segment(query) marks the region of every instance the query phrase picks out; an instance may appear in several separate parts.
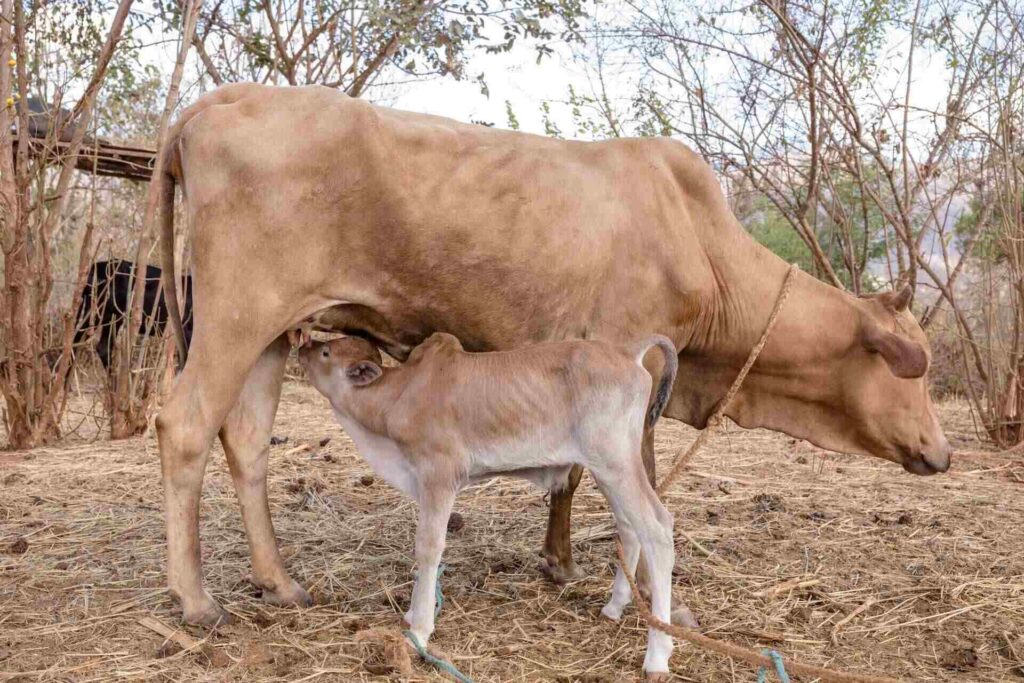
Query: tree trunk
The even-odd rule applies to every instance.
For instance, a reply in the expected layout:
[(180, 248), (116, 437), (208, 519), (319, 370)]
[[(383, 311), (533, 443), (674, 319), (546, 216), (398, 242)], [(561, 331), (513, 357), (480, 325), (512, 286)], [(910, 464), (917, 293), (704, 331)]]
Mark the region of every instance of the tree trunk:
[[(170, 118), (176, 105), (186, 59), (192, 43), (202, 0), (193, 0), (186, 3), (182, 13), (182, 30), (177, 60), (173, 71), (159, 126), (157, 153), (153, 178), (149, 186), (143, 222), (135, 257), (135, 279), (129, 305), (130, 315), (115, 356), (115, 371), (110, 374), (111, 439), (121, 439), (140, 434), (145, 430), (151, 405), (156, 396), (156, 389), (162, 368), (158, 361), (155, 368), (145, 370), (139, 381), (133, 381), (133, 360), (139, 330), (143, 320), (145, 276), (156, 213), (162, 190), (162, 181), (159, 171), (166, 155), (166, 139)], [(157, 353), (156, 358), (161, 359), (165, 355)]]
[[(32, 196), (32, 188), (44, 172), (46, 164), (54, 160), (45, 154), (32, 161), (28, 157), (29, 131), (27, 106), (15, 106), (21, 95), (27, 98), (29, 79), (26, 69), (25, 24), (24, 6), (20, 0), (2, 0), (0, 24), (0, 136), (0, 236), (5, 260), (3, 290), (0, 294), (0, 332), (7, 356), (0, 371), (0, 389), (6, 402), (5, 416), (10, 448), (25, 449), (48, 443), (60, 437), (60, 422), (66, 398), (65, 378), (71, 354), (66, 352), (55, 373), (44, 355), (47, 305), (53, 282), (50, 268), (49, 237), (62, 218), (73, 172), (98, 91), (123, 29), (132, 0), (122, 0), (112, 21), (111, 30), (97, 60), (97, 66), (78, 104), (65, 124), (74, 132), (67, 150), (60, 160), (62, 167), (57, 186), (45, 216), (37, 213), (45, 198)], [(19, 138), (16, 152), (11, 132), (17, 115)], [(53, 140), (45, 140), (42, 147), (53, 148)]]

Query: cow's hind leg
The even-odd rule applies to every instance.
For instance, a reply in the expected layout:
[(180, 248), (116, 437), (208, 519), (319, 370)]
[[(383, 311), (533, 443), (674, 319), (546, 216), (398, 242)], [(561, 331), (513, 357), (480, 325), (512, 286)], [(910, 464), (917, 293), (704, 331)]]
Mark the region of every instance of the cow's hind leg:
[(227, 620), (227, 614), (204, 589), (202, 582), (198, 521), (201, 489), (210, 444), (236, 402), (247, 376), (273, 335), (260, 336), (258, 326), (253, 322), (272, 318), (259, 310), (242, 317), (230, 311), (210, 310), (208, 319), (218, 323), (198, 332), (186, 364), (156, 422), (160, 446), (165, 502), (168, 551), (167, 570), (170, 591), (181, 603), (186, 622), (211, 625)]
[(253, 583), (262, 588), (264, 601), (277, 605), (311, 605), (310, 595), (287, 573), (277, 546), (267, 498), (267, 470), (271, 432), (279, 401), (284, 370), (290, 348), (286, 338), (282, 335), (266, 349), (250, 372), (237, 402), (221, 428), (220, 435), (234, 483), (251, 552)]
[[(654, 429), (645, 429), (643, 435), (641, 446), (641, 457), (645, 473), (649, 482), (652, 487), (656, 486), (656, 455), (654, 447)], [(649, 578), (647, 572), (647, 562), (637, 564), (635, 577), (638, 586), (646, 598), (649, 597)]]
[(583, 467), (574, 464), (569, 473), (567, 482), (551, 490), (550, 499), (549, 520), (544, 545), (540, 555), (546, 560), (542, 567), (545, 574), (556, 583), (564, 583), (581, 577), (582, 573), (573, 560), (570, 532), (571, 511), (573, 495), (580, 482), (583, 472)]
[(105, 371), (109, 372), (112, 358), (114, 337), (111, 332), (109, 325), (103, 325), (99, 338), (96, 344), (96, 353)]

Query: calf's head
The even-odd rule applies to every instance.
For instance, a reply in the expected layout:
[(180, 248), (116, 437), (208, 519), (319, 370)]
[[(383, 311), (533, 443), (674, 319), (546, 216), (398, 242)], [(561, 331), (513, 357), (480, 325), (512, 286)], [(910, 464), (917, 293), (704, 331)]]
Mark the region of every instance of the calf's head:
[(383, 375), (381, 354), (372, 343), (357, 337), (345, 337), (327, 342), (309, 342), (300, 348), (298, 355), (300, 364), (304, 367), (310, 380), (316, 389), (329, 398), (337, 410), (353, 392), (374, 382)]

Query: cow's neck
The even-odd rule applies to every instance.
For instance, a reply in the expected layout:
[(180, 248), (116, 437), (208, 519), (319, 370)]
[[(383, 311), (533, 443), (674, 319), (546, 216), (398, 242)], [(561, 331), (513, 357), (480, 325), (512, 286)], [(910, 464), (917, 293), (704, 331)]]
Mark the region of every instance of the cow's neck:
[[(808, 421), (830, 420), (827, 406), (836, 399), (833, 373), (855, 339), (859, 317), (856, 299), (805, 274), (797, 273), (771, 336), (728, 414), (744, 427), (765, 427), (808, 439)], [(669, 414), (701, 428), (724, 395), (765, 328), (790, 266), (743, 233), (709, 245), (706, 251), (714, 279), (704, 298), (699, 325), (680, 357), (680, 381), (689, 384), (678, 389)]]

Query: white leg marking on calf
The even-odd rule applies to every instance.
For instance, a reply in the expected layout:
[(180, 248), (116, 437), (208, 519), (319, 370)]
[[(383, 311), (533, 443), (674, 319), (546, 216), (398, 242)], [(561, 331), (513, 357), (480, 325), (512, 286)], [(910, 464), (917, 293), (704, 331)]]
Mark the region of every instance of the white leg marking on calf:
[[(602, 615), (614, 621), (619, 620), (625, 607), (629, 605), (632, 599), (632, 592), (624, 572), (621, 566), (617, 566), (616, 574), (613, 584), (610, 599), (601, 611)], [(640, 546), (636, 535), (629, 526), (620, 522), (617, 526), (619, 535), (622, 540), (624, 552), (630, 573), (635, 575), (640, 553)]]
[(405, 616), (411, 631), (422, 645), (426, 645), (435, 628), (434, 612), (436, 601), (436, 585), (439, 564), (444, 550), (447, 524), (455, 499), (454, 491), (432, 491), (418, 498), (420, 503), (416, 535), (416, 562), (418, 570), (409, 609)]
[[(592, 470), (595, 479), (607, 499), (620, 528), (625, 525), (631, 528), (648, 568), (650, 580), (652, 614), (666, 623), (670, 620), (671, 600), (671, 573), (674, 560), (674, 550), (672, 536), (672, 516), (662, 505), (648, 482), (638, 455), (634, 458), (619, 460), (627, 463), (628, 471), (623, 472), (618, 467), (606, 472)], [(651, 628), (648, 633), (648, 645), (643, 669), (649, 673), (667, 672), (673, 646), (671, 636)], [(612, 596), (603, 613), (612, 617), (616, 610), (621, 614), (621, 583), (617, 574)], [(636, 547), (630, 548), (631, 540), (628, 533), (623, 538), (624, 550), (633, 569), (636, 565)]]
[[(646, 559), (651, 582), (650, 586), (652, 611), (655, 617), (668, 624), (671, 618), (671, 575), (674, 562), (671, 516), (657, 500), (652, 491), (650, 505), (652, 512), (658, 509), (667, 515), (668, 522), (659, 521), (660, 514), (650, 517), (651, 523), (645, 531), (638, 531), (638, 536)], [(648, 637), (648, 648), (643, 669), (648, 672), (667, 672), (669, 659), (673, 648), (671, 636), (651, 628)]]

